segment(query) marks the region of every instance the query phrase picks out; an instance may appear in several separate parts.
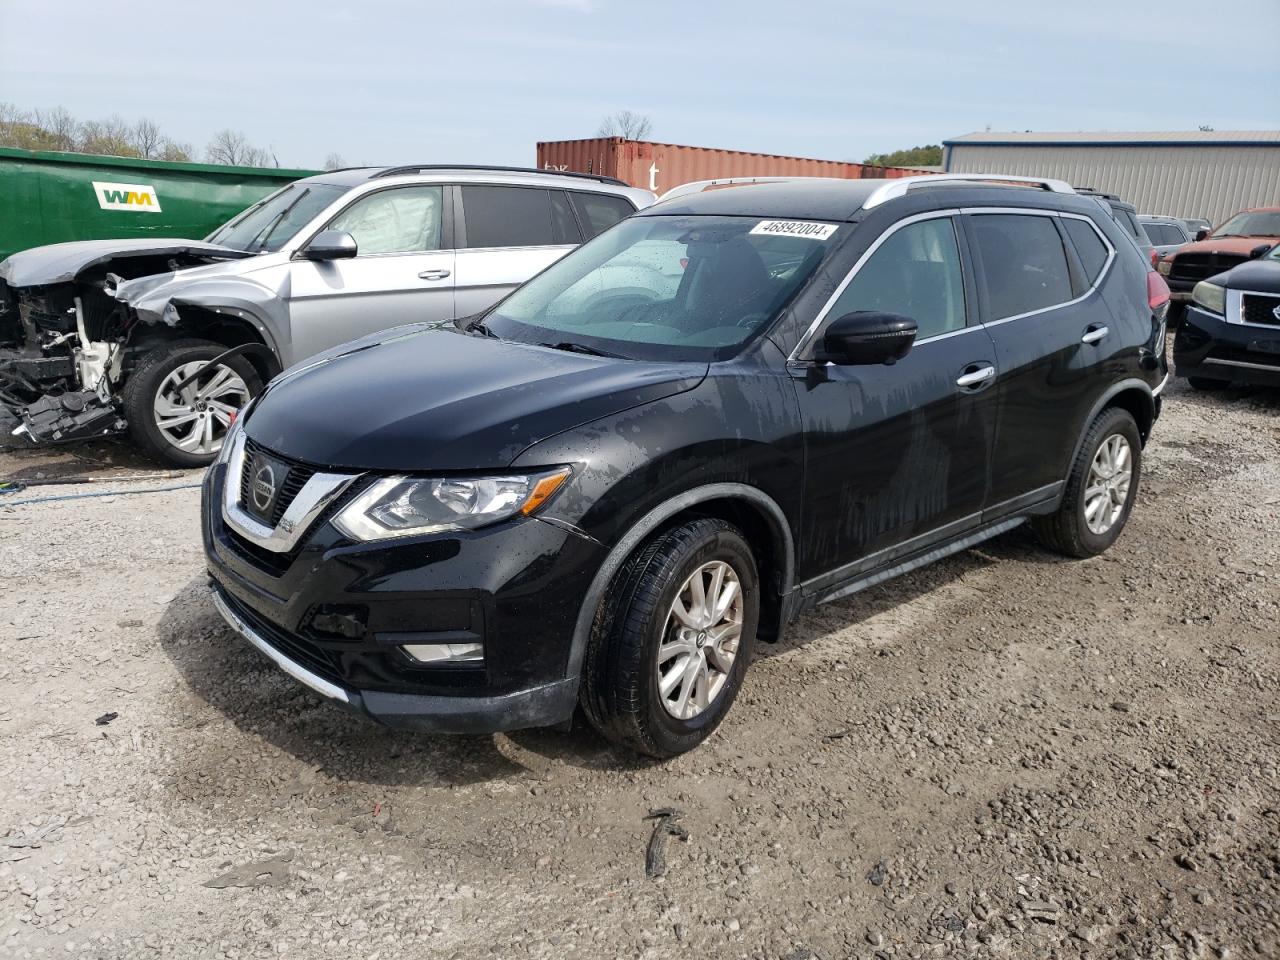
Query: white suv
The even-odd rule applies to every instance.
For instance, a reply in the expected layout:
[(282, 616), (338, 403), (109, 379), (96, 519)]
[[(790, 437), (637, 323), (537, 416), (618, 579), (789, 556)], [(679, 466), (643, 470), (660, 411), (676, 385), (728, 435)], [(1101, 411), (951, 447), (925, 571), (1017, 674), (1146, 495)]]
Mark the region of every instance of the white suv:
[(395, 325), (468, 316), (485, 309), (580, 243), (655, 200), (653, 194), (607, 177), (506, 168), (413, 166), (340, 170), (293, 182), (248, 209), (203, 240), (105, 240), (47, 246), (17, 253), (0, 265), (0, 310), (17, 310), (22, 340), (0, 354), (0, 387), (19, 436), (36, 443), (98, 436), (127, 428), (147, 453), (175, 465), (204, 465), (217, 453), (233, 413), (279, 371), (322, 350)]

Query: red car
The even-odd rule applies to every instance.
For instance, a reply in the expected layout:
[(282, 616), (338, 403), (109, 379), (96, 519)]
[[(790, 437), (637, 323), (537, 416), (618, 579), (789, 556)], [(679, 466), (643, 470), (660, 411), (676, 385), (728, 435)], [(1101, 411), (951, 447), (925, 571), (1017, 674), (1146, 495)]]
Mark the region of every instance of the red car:
[(1184, 246), (1158, 263), (1158, 269), (1167, 281), (1176, 310), (1179, 314), (1191, 300), (1192, 290), (1198, 282), (1229, 270), (1240, 264), (1263, 255), (1280, 242), (1280, 206), (1256, 208), (1239, 212), (1213, 231), (1199, 231), (1195, 241)]

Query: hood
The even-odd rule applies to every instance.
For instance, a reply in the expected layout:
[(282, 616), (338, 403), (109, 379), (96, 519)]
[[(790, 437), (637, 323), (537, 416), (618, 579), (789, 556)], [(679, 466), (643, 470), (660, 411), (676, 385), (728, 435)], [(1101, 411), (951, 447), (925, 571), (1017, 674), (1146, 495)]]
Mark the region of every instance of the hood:
[(196, 255), (207, 254), (221, 258), (244, 258), (252, 254), (222, 246), (188, 239), (137, 238), (131, 239), (77, 241), (40, 246), (15, 253), (0, 264), (0, 277), (13, 287), (36, 286), (73, 281), (83, 270), (118, 257), (192, 254)]
[(1280, 237), (1258, 236), (1260, 237), (1240, 237), (1208, 238), (1202, 241), (1193, 241), (1182, 246), (1176, 251), (1178, 256), (1189, 253), (1206, 254), (1223, 253), (1246, 256), (1255, 248), (1264, 244), (1275, 244), (1280, 242)]
[(1280, 260), (1262, 259), (1247, 262), (1236, 267), (1225, 274), (1212, 278), (1216, 282), (1222, 283), (1232, 289), (1270, 293), (1280, 293)]
[(149, 275), (123, 281), (115, 289), (115, 297), (136, 307), (156, 296), (160, 298), (158, 302), (162, 305), (172, 298), (180, 296), (185, 287), (207, 279), (226, 276), (244, 276), (287, 261), (287, 255), (276, 253), (246, 255), (238, 258)]
[(572, 427), (693, 388), (707, 375), (707, 363), (659, 363), (602, 358), (434, 329), (404, 327), (383, 333), (381, 342), (353, 346), (280, 377), (262, 396), (245, 421), (246, 434), (257, 443), (290, 458), (339, 469), (417, 472), (504, 469), (528, 446)]

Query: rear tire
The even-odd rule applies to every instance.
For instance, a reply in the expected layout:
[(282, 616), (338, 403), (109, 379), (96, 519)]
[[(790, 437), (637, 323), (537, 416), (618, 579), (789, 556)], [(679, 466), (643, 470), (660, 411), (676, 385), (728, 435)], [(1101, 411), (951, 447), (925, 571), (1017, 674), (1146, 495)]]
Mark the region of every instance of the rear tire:
[(1100, 554), (1115, 542), (1126, 523), (1139, 487), (1142, 455), (1141, 437), (1133, 417), (1127, 410), (1112, 407), (1102, 411), (1090, 426), (1071, 470), (1059, 509), (1049, 516), (1033, 518), (1032, 527), (1041, 541), (1049, 548), (1071, 557), (1086, 558)]
[[(590, 723), (609, 740), (657, 758), (671, 758), (700, 744), (714, 731), (733, 703), (751, 660), (759, 616), (759, 578), (752, 550), (738, 529), (723, 520), (698, 519), (655, 535), (622, 566), (600, 606), (586, 653), (581, 701)], [(724, 617), (716, 616), (721, 604), (726, 604)]]
[(1193, 376), (1189, 376), (1187, 379), (1191, 387), (1197, 391), (1210, 392), (1215, 392), (1225, 390), (1229, 385), (1228, 381), (1211, 378)]
[(171, 388), (204, 363), (227, 351), (228, 347), (210, 341), (189, 339), (162, 344), (144, 355), (127, 378), (121, 397), (131, 436), (146, 455), (167, 465), (179, 467), (201, 467), (213, 462), (229, 424), (229, 411), (241, 407), (261, 390), (262, 382), (251, 363), (243, 356), (235, 356), (221, 362), (219, 371), (203, 375), (178, 393)]

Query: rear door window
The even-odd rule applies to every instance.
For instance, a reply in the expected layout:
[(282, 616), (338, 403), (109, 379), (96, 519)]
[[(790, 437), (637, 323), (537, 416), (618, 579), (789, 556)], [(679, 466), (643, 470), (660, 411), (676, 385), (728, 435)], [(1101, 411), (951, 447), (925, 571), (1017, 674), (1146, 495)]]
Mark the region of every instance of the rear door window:
[(949, 216), (909, 224), (892, 233), (861, 266), (827, 315), (833, 319), (855, 312), (868, 311), (892, 313), (912, 318), (917, 322), (919, 340), (960, 329), (966, 325), (963, 277), (954, 225)]
[(580, 242), (576, 230), (569, 236), (562, 209), (558, 217), (553, 209), (552, 192), (544, 188), (479, 185), (463, 185), (461, 189), (466, 229), (466, 247), (473, 248), (526, 247), (570, 244)]
[(1064, 216), (1060, 221), (1065, 228), (1085, 272), (1089, 285), (1095, 283), (1106, 263), (1109, 251), (1095, 229), (1083, 220)]
[(594, 237), (636, 211), (634, 207), (626, 198), (612, 195), (573, 191), (571, 195), (581, 222), (588, 238)]
[(1057, 305), (1074, 299), (1064, 247), (1052, 218), (1038, 215), (984, 214), (971, 217), (972, 231), (981, 261), (981, 271), (987, 292), (991, 320), (1006, 319)]

